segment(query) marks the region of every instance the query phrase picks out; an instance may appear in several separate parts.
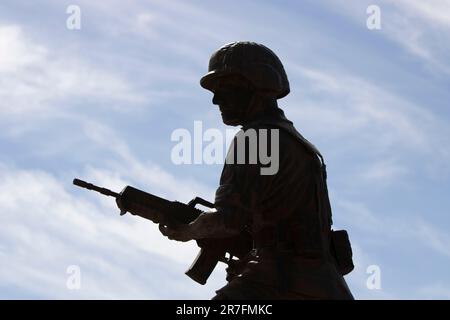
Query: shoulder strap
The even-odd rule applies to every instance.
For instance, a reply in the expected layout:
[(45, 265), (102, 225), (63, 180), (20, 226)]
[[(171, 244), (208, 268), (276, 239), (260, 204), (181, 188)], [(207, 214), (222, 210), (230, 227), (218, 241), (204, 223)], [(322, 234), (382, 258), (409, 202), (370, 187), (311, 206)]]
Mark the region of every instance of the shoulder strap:
[(271, 125), (277, 127), (286, 131), (309, 150), (309, 151), (317, 156), (320, 160), (322, 167), (323, 174), (325, 181), (327, 177), (326, 170), (326, 165), (323, 157), (319, 150), (310, 142), (299, 133), (294, 126), (292, 122), (286, 119), (283, 114), (278, 118), (267, 118), (259, 119), (248, 124), (243, 128), (244, 130), (249, 127), (253, 125)]
[(312, 153), (316, 155), (319, 158), (321, 165), (322, 176), (327, 200), (329, 208), (329, 214), (328, 219), (330, 228), (332, 224), (332, 217), (331, 206), (329, 202), (327, 183), (327, 176), (326, 165), (323, 157), (319, 150), (310, 142), (299, 133), (294, 126), (292, 122), (287, 119), (282, 113), (279, 117), (270, 117), (259, 119), (248, 124), (243, 128), (244, 130), (249, 127), (256, 125), (270, 125), (282, 129), (286, 131), (304, 146)]

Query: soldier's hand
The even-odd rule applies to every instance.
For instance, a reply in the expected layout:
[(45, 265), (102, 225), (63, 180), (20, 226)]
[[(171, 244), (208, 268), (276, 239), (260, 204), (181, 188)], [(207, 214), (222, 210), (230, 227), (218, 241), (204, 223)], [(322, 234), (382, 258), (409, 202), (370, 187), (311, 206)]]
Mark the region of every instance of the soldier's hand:
[(169, 227), (165, 225), (161, 224), (159, 224), (159, 229), (162, 234), (172, 240), (174, 240), (184, 242), (191, 240), (193, 240), (193, 236), (190, 224), (182, 224), (175, 226)]
[(227, 271), (226, 280), (229, 282), (243, 273), (247, 264), (248, 260), (249, 259), (245, 258), (241, 260), (236, 260), (232, 259), (227, 262), (228, 266), (225, 270)]

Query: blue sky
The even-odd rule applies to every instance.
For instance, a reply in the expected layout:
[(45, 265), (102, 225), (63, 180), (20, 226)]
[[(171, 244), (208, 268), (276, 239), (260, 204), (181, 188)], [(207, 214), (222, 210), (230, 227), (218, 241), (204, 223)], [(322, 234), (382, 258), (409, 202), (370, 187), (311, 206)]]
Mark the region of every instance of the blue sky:
[[(212, 95), (199, 86), (199, 79), (206, 71), (210, 54), (223, 44), (238, 40), (249, 40), (263, 43), (275, 51), (283, 62), (291, 84), (291, 94), (278, 102), (301, 133), (319, 148), (326, 159), (335, 227), (348, 229), (354, 248), (355, 270), (345, 278), (357, 299), (450, 299), (450, 237), (449, 232), (450, 147), (448, 122), (450, 118), (450, 0), (413, 1), (193, 1), (6, 1), (0, 3), (0, 230), (0, 297), (42, 299), (136, 298), (141, 299), (210, 298), (216, 289), (225, 284), (223, 265), (217, 269), (206, 286), (199, 286), (183, 274), (197, 253), (196, 244), (171, 242), (161, 236), (154, 224), (129, 215), (119, 217), (113, 201), (73, 187), (70, 182), (76, 176), (119, 191), (124, 185), (131, 185), (173, 200), (187, 201), (198, 195), (212, 200), (222, 165), (174, 165), (170, 157), (172, 148), (171, 133), (180, 127), (193, 131), (194, 121), (202, 121), (204, 128), (226, 129), (211, 101)], [(81, 7), (81, 30), (66, 29), (66, 7), (72, 4)], [(381, 8), (381, 31), (366, 28), (367, 8), (372, 3)], [(381, 271), (381, 289), (370, 290), (367, 286), (367, 267), (377, 264)], [(81, 271), (80, 290), (69, 290), (66, 286), (69, 265), (78, 265)]]

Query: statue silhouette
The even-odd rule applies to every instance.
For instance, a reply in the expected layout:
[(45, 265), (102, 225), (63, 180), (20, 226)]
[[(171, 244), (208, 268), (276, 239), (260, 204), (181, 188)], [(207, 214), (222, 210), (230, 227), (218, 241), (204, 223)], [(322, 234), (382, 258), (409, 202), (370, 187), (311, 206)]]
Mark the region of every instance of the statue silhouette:
[[(288, 78), (280, 59), (268, 47), (252, 42), (235, 42), (219, 48), (210, 58), (208, 73), (200, 81), (201, 86), (213, 92), (213, 105), (218, 105), (224, 124), (242, 127), (230, 147), (222, 173), (214, 204), (216, 210), (202, 214), (191, 223), (177, 226), (160, 225), (160, 231), (171, 239), (182, 241), (232, 237), (244, 234), (251, 238), (251, 247), (246, 247), (249, 242), (243, 242), (242, 248), (245, 253), (239, 260), (229, 259), (228, 284), (219, 290), (213, 299), (354, 299), (343, 277), (353, 269), (351, 248), (346, 231), (332, 231), (332, 217), (326, 182), (326, 167), (321, 153), (297, 131), (278, 106), (277, 100), (289, 94), (290, 90)], [(274, 174), (262, 174), (261, 169), (268, 165), (261, 160), (249, 161), (265, 145), (271, 153), (278, 152), (278, 167)], [(256, 141), (248, 140), (250, 131), (256, 133)], [(244, 141), (244, 149), (238, 149), (238, 141)]]

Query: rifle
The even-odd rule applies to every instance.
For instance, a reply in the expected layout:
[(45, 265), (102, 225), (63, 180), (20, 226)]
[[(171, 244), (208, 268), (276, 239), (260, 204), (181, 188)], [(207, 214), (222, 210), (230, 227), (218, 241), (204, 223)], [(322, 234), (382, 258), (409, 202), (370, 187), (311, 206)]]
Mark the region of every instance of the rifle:
[[(98, 192), (104, 195), (114, 197), (117, 201), (121, 203), (121, 210), (120, 215), (124, 215), (127, 212), (170, 227), (179, 224), (187, 224), (193, 221), (204, 212), (194, 207), (198, 204), (214, 209), (214, 204), (197, 196), (187, 204), (176, 201), (170, 201), (127, 185), (120, 193), (118, 193), (92, 184), (79, 179), (74, 179), (73, 184), (77, 186)], [(203, 285), (207, 280), (219, 261), (229, 264), (234, 256), (241, 258), (251, 250), (251, 238), (247, 235), (243, 233), (238, 236), (225, 238), (203, 239), (196, 240), (200, 250), (195, 260), (185, 274), (195, 281)], [(226, 253), (229, 253), (229, 258), (226, 258)]]

